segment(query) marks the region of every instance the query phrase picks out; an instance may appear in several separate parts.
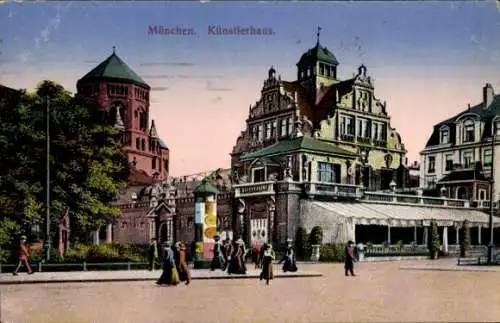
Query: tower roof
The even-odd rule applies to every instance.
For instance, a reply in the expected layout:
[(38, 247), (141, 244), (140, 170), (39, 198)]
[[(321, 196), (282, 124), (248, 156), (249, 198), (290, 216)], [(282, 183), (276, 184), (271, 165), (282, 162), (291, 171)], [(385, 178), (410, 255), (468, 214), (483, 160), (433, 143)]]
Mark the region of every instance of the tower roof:
[(310, 49), (302, 55), (297, 65), (301, 65), (307, 63), (315, 62), (319, 61), (336, 65), (340, 64), (334, 54), (325, 47), (322, 46), (318, 40), (315, 47)]
[(113, 48), (113, 53), (105, 60), (96, 67), (86, 74), (81, 80), (101, 78), (113, 79), (117, 80), (130, 82), (150, 88), (145, 81), (137, 74), (121, 59), (117, 56), (115, 52), (115, 48)]

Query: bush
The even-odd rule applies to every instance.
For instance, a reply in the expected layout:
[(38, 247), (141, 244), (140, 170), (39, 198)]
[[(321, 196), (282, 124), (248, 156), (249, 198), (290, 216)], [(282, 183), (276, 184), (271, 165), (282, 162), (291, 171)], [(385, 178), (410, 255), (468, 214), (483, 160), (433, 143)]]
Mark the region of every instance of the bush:
[(470, 247), (470, 240), (471, 242), (470, 232), (469, 221), (465, 220), (462, 225), (461, 229), (460, 230), (460, 245), (461, 249), (460, 250), (460, 255), (461, 257), (465, 257)]
[(345, 255), (345, 251), (344, 250), (345, 246), (342, 244), (326, 244), (321, 246), (320, 251), (320, 257), (319, 261), (322, 262), (344, 262)]
[(314, 245), (318, 245), (322, 244), (323, 238), (323, 232), (321, 227), (320, 226), (317, 226), (313, 227), (309, 235), (308, 241), (310, 246)]
[(305, 229), (301, 227), (298, 227), (296, 231), (295, 237), (295, 241), (294, 243), (298, 259), (303, 260), (307, 258), (308, 244), (308, 237), (307, 233)]
[(435, 254), (439, 252), (440, 250), (440, 238), (437, 224), (435, 220), (431, 221), (431, 226), (430, 239), (428, 239), (428, 249), (430, 253), (431, 259), (435, 259)]

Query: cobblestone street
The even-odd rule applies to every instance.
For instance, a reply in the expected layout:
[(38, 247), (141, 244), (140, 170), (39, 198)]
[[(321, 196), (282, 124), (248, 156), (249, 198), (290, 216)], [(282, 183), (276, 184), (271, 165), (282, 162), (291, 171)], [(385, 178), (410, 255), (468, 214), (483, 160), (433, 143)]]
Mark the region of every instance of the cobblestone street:
[(152, 282), (83, 283), (61, 284), (9, 285), (2, 286), (2, 323), (55, 323), (200, 322), (357, 322), (363, 321), (380, 322), (438, 322), (473, 322), (496, 321), (500, 316), (500, 272), (463, 272), (416, 270), (399, 270), (401, 266), (426, 263), (426, 261), (412, 262), (363, 263), (358, 270), (359, 277), (344, 278), (342, 264), (314, 265), (303, 265), (301, 269), (324, 273), (324, 277), (276, 279), (269, 287), (257, 280), (207, 280), (193, 281), (191, 286), (159, 287)]

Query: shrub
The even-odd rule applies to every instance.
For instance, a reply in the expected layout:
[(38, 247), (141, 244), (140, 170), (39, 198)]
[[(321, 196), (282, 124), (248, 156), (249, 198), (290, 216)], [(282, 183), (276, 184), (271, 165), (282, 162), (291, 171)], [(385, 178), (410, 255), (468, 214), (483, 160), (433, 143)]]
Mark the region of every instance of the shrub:
[(462, 226), (460, 230), (460, 248), (461, 246), (460, 253), (461, 257), (465, 257), (470, 247), (470, 240), (471, 242), (470, 231), (469, 223), (466, 219), (462, 224)]
[(322, 262), (343, 262), (345, 257), (344, 250), (345, 246), (342, 244), (325, 244), (321, 246), (320, 253), (320, 257), (319, 261)]
[(297, 258), (303, 260), (307, 258), (308, 242), (308, 237), (307, 233), (305, 229), (301, 227), (298, 227), (296, 231), (295, 237), (295, 241), (294, 243), (297, 255)]
[(314, 227), (313, 227), (309, 235), (308, 239), (309, 245), (318, 245), (322, 243), (323, 239), (323, 232), (321, 227), (320, 226), (316, 226)]
[(431, 221), (430, 239), (428, 239), (428, 249), (430, 253), (431, 259), (435, 259), (435, 254), (440, 251), (440, 238), (437, 224), (435, 220)]

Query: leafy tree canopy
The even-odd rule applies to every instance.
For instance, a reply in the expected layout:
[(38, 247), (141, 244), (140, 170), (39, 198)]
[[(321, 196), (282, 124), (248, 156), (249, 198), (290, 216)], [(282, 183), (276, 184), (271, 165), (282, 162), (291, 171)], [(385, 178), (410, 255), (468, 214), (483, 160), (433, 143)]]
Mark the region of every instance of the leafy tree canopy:
[(43, 81), (34, 93), (22, 91), (16, 96), (10, 96), (0, 102), (0, 215), (2, 223), (0, 227), (0, 245), (4, 246), (10, 243), (17, 233), (29, 234), (28, 229), (35, 223), (43, 223), (45, 212), (46, 160), (46, 118), (47, 104), (49, 109), (50, 143), (50, 211), (51, 221), (55, 224), (65, 208), (69, 207), (73, 234), (98, 227), (120, 214), (119, 209), (109, 204), (126, 185), (129, 170), (127, 160), (121, 149), (120, 136), (117, 130), (106, 122), (108, 118), (98, 105), (86, 98), (72, 95), (61, 86), (50, 81)]

